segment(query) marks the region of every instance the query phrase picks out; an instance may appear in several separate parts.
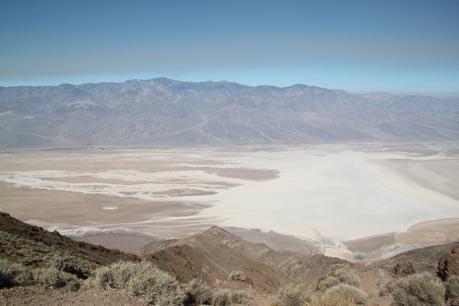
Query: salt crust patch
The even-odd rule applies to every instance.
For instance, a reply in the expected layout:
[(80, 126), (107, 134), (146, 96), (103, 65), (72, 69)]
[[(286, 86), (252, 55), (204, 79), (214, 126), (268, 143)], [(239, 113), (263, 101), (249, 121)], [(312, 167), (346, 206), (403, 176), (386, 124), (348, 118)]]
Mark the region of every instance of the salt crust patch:
[[(211, 206), (196, 216), (196, 220), (221, 220), (218, 225), (223, 225), (266, 230), (317, 240), (327, 237), (336, 240), (344, 240), (382, 233), (403, 231), (413, 224), (432, 219), (459, 217), (459, 202), (446, 195), (429, 189), (414, 182), (394, 171), (388, 171), (386, 164), (394, 160), (438, 160), (449, 159), (442, 154), (425, 155), (392, 151), (374, 150), (370, 152), (341, 146), (317, 146), (306, 149), (284, 149), (253, 151), (208, 151), (202, 150), (186, 155), (189, 161), (175, 164), (192, 168), (186, 170), (174, 169), (157, 171), (113, 170), (94, 172), (62, 171), (28, 171), (0, 172), (0, 180), (20, 187), (102, 194), (121, 197), (132, 197), (149, 201), (181, 201), (209, 204)], [(266, 181), (251, 181), (233, 178), (222, 177), (193, 168), (200, 168), (192, 162), (205, 159), (217, 161), (226, 167), (242, 167), (252, 169), (271, 169), (279, 171), (279, 178)], [(179, 151), (156, 151), (149, 153), (135, 154), (131, 151), (90, 156), (92, 159), (135, 160), (146, 160), (164, 159), (169, 155), (173, 158), (174, 154), (183, 157)], [(182, 196), (166, 195), (167, 191), (185, 188), (216, 192), (216, 194)], [(91, 176), (96, 182), (80, 183), (69, 183), (57, 180), (76, 176)], [(99, 178), (143, 183), (128, 185), (104, 183), (96, 183)], [(187, 217), (183, 220), (171, 218), (168, 222), (188, 224), (191, 219)], [(228, 188), (228, 183), (237, 185)]]

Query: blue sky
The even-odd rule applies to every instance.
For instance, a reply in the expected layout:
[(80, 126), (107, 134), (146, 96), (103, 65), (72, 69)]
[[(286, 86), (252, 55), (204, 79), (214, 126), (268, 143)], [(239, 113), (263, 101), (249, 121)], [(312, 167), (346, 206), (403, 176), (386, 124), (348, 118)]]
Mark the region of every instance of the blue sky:
[(121, 81), (133, 78), (143, 79), (162, 76), (190, 81), (213, 80), (229, 80), (251, 85), (267, 84), (282, 86), (300, 83), (359, 92), (366, 91), (386, 91), (402, 93), (424, 93), (444, 95), (459, 93), (459, 0), (384, 0), (264, 1), (260, 0), (204, 1), (197, 0), (179, 1), (108, 0), (48, 1), (0, 0), (0, 85), (35, 85), (108, 81)]

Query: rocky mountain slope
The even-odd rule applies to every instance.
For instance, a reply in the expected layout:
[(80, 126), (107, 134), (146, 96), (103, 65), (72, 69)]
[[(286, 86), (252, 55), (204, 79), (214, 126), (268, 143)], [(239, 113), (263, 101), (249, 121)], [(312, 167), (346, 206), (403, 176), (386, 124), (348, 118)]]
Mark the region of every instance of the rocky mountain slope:
[[(250, 292), (251, 299), (249, 305), (267, 305), (274, 300), (279, 289), (292, 284), (300, 286), (303, 293), (312, 294), (317, 291), (317, 285), (337, 265), (351, 267), (367, 297), (368, 305), (390, 305), (391, 298), (380, 284), (395, 281), (401, 276), (426, 271), (444, 278), (459, 274), (459, 242), (413, 250), (382, 261), (352, 264), (340, 259), (325, 256), (321, 254), (307, 255), (291, 251), (275, 250), (262, 243), (248, 242), (223, 229), (214, 226), (206, 231), (178, 240), (165, 242), (157, 246), (157, 250), (143, 256), (144, 260), (152, 262), (162, 270), (174, 275), (183, 284), (195, 278), (205, 281), (213, 288), (225, 288), (242, 289)], [(63, 271), (76, 275), (89, 276), (96, 268), (118, 261), (135, 261), (140, 260), (135, 256), (82, 242), (78, 242), (62, 236), (55, 232), (49, 232), (37, 227), (26, 224), (6, 214), (0, 213), (0, 259), (18, 263), (26, 267), (43, 267), (56, 264), (56, 257), (64, 260)], [(0, 289), (0, 304), (32, 304), (38, 302), (49, 305), (60, 305), (64, 299), (73, 305), (98, 304), (102, 305), (135, 304), (141, 305), (145, 302), (122, 291), (110, 290), (106, 291), (95, 288), (83, 288), (76, 292), (36, 285)], [(244, 277), (232, 279), (230, 275), (236, 272)], [(73, 269), (67, 271), (65, 263)]]
[(245, 241), (225, 230), (217, 227), (213, 227), (208, 230), (177, 241), (171, 241), (170, 245), (164, 244), (159, 250), (145, 256), (147, 260), (151, 261), (164, 270), (176, 276), (180, 281), (187, 282), (194, 278), (203, 279), (211, 283), (217, 283), (226, 281), (232, 272), (241, 271), (246, 275), (246, 284), (272, 293), (288, 283), (301, 281), (314, 287), (319, 279), (327, 274), (330, 266), (337, 263), (345, 263), (344, 260), (329, 257), (319, 254), (310, 256), (288, 251), (274, 250), (264, 244)]
[(357, 257), (364, 260), (374, 260), (393, 257), (400, 253), (404, 253), (413, 249), (420, 249), (424, 247), (439, 245), (447, 245), (459, 241), (459, 218), (449, 218), (447, 219), (435, 220), (423, 222), (411, 226), (408, 230), (403, 232), (382, 234), (343, 242), (352, 253)]
[[(404, 265), (410, 262), (415, 272), (424, 272), (437, 273), (438, 271), (440, 260), (456, 249), (459, 251), (459, 242), (456, 242), (448, 244), (433, 246), (412, 250), (395, 256), (385, 260), (375, 262), (371, 265), (372, 267), (383, 268), (389, 270), (394, 268), (398, 264), (402, 264)], [(456, 265), (459, 265), (458, 258), (456, 259)], [(449, 263), (453, 265), (453, 262)]]
[(70, 273), (74, 274), (80, 277), (85, 278), (90, 275), (92, 270), (99, 266), (113, 263), (121, 260), (128, 261), (136, 261), (139, 259), (134, 255), (127, 254), (117, 250), (113, 250), (83, 242), (75, 241), (56, 232), (50, 232), (38, 227), (27, 224), (20, 221), (3, 212), (0, 212), (0, 259), (5, 259), (20, 263), (29, 266), (36, 266), (45, 267), (51, 265), (53, 262), (60, 261), (71, 269)]
[(171, 145), (176, 146), (249, 144), (298, 143), (333, 141), (396, 141), (459, 140), (459, 100), (416, 96), (399, 96), (387, 94), (353, 94), (343, 91), (300, 85), (285, 87), (261, 86), (253, 87), (227, 82), (184, 82), (161, 78), (143, 81), (135, 80), (119, 83), (108, 83), (31, 87), (0, 87), (0, 149), (19, 148), (67, 147), (90, 145), (143, 146)]

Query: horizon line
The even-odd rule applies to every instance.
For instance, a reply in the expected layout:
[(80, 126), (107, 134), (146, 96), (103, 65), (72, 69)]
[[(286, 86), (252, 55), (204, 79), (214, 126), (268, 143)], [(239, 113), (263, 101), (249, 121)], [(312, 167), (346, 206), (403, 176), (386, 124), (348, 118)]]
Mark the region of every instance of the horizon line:
[(163, 76), (156, 76), (158, 77), (142, 78), (125, 78), (122, 80), (98, 81), (66, 82), (51, 82), (48, 84), (40, 84), (40, 82), (33, 82), (36, 84), (26, 84), (29, 82), (24, 82), (24, 84), (12, 85), (3, 85), (0, 80), (0, 88), (34, 87), (56, 87), (68, 85), (73, 86), (80, 86), (94, 84), (120, 84), (128, 82), (137, 81), (142, 82), (162, 79), (176, 82), (189, 83), (227, 83), (251, 88), (262, 87), (270, 87), (282, 89), (298, 86), (302, 86), (330, 90), (346, 92), (346, 93), (362, 95), (369, 94), (389, 94), (397, 96), (422, 96), (440, 98), (459, 98), (459, 92), (432, 92), (428, 91), (424, 92), (418, 91), (397, 91), (379, 90), (359, 91), (355, 91), (339, 88), (334, 88), (301, 83), (292, 83), (289, 85), (282, 86), (269, 84), (262, 84), (252, 85), (246, 84), (236, 81), (224, 80), (226, 79), (218, 80), (184, 80)]

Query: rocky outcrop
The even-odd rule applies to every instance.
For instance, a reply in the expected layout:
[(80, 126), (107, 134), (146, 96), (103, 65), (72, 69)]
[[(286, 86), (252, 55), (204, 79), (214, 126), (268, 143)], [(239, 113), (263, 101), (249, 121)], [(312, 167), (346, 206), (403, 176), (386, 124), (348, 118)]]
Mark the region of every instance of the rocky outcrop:
[(453, 248), (449, 254), (447, 254), (440, 258), (437, 269), (437, 274), (444, 280), (453, 275), (459, 275), (459, 246), (457, 246)]
[(396, 264), (393, 270), (394, 275), (397, 276), (406, 276), (412, 274), (413, 274), (416, 272), (414, 268), (413, 263), (408, 261), (409, 262), (401, 262)]

